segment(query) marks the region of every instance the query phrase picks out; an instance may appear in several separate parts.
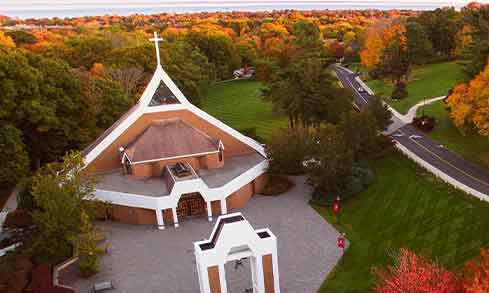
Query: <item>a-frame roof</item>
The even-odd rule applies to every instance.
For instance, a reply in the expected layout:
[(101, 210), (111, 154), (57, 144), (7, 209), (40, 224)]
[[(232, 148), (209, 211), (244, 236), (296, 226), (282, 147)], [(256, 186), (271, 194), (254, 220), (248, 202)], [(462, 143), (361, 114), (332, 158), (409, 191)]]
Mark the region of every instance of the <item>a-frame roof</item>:
[(138, 102), (98, 138), (83, 151), (86, 166), (97, 158), (100, 154), (140, 117), (146, 113), (150, 113), (181, 110), (185, 110), (189, 111), (250, 147), (266, 158), (266, 154), (264, 148), (260, 143), (249, 137), (244, 135), (232, 128), (190, 103), (184, 95), (163, 69), (161, 65), (158, 65), (151, 79)]

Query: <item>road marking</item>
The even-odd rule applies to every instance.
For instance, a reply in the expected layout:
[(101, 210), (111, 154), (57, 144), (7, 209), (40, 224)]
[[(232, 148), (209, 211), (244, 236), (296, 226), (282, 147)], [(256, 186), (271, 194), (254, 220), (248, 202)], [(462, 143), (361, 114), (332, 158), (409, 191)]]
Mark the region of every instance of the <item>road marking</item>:
[(351, 88), (356, 92), (365, 103), (366, 104), (368, 104), (368, 102), (353, 85), (353, 84), (350, 80), (349, 76), (347, 76), (346, 79), (350, 84)]
[[(409, 138), (409, 139), (422, 148), (427, 151), (431, 154), (436, 157), (441, 161), (455, 169), (469, 177), (484, 185), (489, 187), (489, 183), (487, 183), (484, 181), (469, 174), (463, 170), (457, 167), (430, 150), (430, 149), (417, 142), (416, 140)], [(406, 136), (408, 134), (399, 129), (397, 130)], [(442, 173), (444, 173), (448, 176), (452, 177), (455, 181), (460, 181), (444, 172)]]

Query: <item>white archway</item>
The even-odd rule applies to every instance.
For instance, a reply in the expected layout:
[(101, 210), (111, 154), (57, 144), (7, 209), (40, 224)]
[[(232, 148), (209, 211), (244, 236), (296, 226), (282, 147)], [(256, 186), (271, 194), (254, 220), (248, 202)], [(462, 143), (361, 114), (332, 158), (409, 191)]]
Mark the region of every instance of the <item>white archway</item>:
[(219, 217), (209, 239), (194, 243), (194, 250), (199, 281), (200, 293), (227, 293), (226, 274), (224, 266), (226, 262), (246, 258), (250, 259), (253, 293), (280, 293), (278, 264), (277, 251), (277, 240), (275, 236), (268, 228), (255, 230), (240, 212)]

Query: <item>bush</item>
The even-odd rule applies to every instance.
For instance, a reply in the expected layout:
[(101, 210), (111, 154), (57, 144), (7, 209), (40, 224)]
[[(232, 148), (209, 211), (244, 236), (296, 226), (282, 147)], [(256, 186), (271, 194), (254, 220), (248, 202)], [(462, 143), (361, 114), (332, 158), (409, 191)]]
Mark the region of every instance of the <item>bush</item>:
[(406, 83), (401, 81), (396, 84), (393, 92), (391, 98), (394, 99), (398, 100), (399, 99), (403, 99), (407, 97), (408, 96), (407, 87)]
[(375, 180), (375, 174), (370, 168), (361, 166), (353, 166), (352, 169), (352, 174), (349, 179), (349, 181), (346, 187), (344, 197), (348, 197), (352, 196), (357, 195), (366, 190)]
[(269, 176), (268, 174), (268, 179), (266, 184), (262, 192), (260, 193), (263, 195), (270, 196), (274, 196), (282, 194), (288, 191), (295, 185), (287, 176), (276, 174), (270, 174)]
[(434, 129), (436, 122), (435, 118), (426, 115), (422, 115), (424, 116), (414, 118), (412, 124), (413, 125), (417, 128), (425, 132), (430, 132)]
[(87, 278), (92, 276), (99, 272), (99, 260), (97, 255), (92, 255), (94, 256), (89, 256), (81, 257), (79, 261), (79, 265), (80, 273), (82, 277)]

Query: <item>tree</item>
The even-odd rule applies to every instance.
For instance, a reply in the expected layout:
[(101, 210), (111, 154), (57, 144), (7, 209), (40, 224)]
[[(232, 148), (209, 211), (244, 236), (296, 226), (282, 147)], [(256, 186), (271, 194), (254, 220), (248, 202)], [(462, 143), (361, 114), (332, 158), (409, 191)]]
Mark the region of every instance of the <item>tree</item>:
[(369, 102), (369, 106), (367, 110), (369, 112), (372, 114), (376, 122), (377, 128), (379, 132), (386, 130), (388, 126), (392, 123), (392, 114), (388, 108), (387, 104), (383, 104), (383, 103), (381, 99), (374, 99)]
[(484, 70), (471, 81), (468, 83), (463, 83), (456, 85), (447, 99), (446, 102), (450, 110), (450, 116), (456, 126), (461, 129), (470, 131), (473, 130), (477, 131), (480, 135), (489, 135), (489, 64)]
[(29, 168), (29, 158), (27, 153), (25, 150), (25, 146), (22, 140), (22, 133), (12, 125), (7, 124), (0, 126), (0, 160), (2, 163), (0, 166), (0, 186), (13, 184), (18, 182), (22, 178), (28, 174)]
[(433, 11), (425, 11), (416, 20), (422, 25), (430, 40), (433, 46), (434, 51), (439, 55), (447, 57), (451, 57), (456, 45), (456, 35), (460, 28), (461, 16), (454, 8), (439, 8)]
[(478, 261), (471, 261), (466, 264), (465, 269), (464, 288), (465, 292), (470, 293), (489, 292), (489, 250), (485, 249), (481, 249), (480, 253), (482, 258)]
[(462, 31), (463, 35), (466, 39), (466, 48), (464, 51), (464, 58), (470, 61), (465, 66), (465, 70), (470, 76), (474, 76), (483, 70), (487, 63), (487, 59), (489, 55), (489, 5), (473, 3), (463, 9), (462, 13), (464, 17), (465, 28), (465, 32)]
[(313, 187), (313, 198), (318, 199), (325, 196), (333, 200), (337, 194), (345, 189), (352, 171), (353, 157), (345, 140), (343, 135), (335, 125), (328, 124), (320, 128), (314, 149), (313, 154), (314, 161), (307, 165), (307, 182)]
[(308, 132), (303, 129), (292, 129), (282, 129), (274, 133), (267, 142), (267, 154), (270, 161), (269, 172), (277, 174), (287, 174), (296, 175), (304, 172), (303, 162), (311, 152), (311, 138)]
[(11, 37), (0, 31), (0, 46), (13, 47), (15, 47), (15, 44)]
[(339, 87), (336, 77), (332, 75), (328, 67), (331, 63), (330, 59), (317, 56), (305, 55), (305, 56), (295, 59), (289, 66), (279, 71), (278, 76), (270, 85), (270, 87), (266, 94), (266, 98), (272, 102), (276, 111), (285, 113), (289, 118), (289, 123), (291, 128), (317, 126), (324, 122), (337, 123), (343, 114), (350, 109), (351, 93), (347, 90)]
[(340, 128), (343, 134), (343, 139), (351, 152), (355, 161), (359, 161), (369, 157), (371, 155), (377, 153), (381, 150), (383, 141), (380, 134), (376, 118), (371, 111), (359, 112), (350, 111), (344, 114), (343, 118), (340, 125)]
[(406, 29), (404, 25), (396, 23), (390, 23), (385, 25), (378, 25), (371, 28), (367, 34), (364, 48), (361, 53), (361, 58), (362, 64), (368, 68), (372, 76), (377, 78), (390, 77), (395, 87), (393, 94), (398, 93), (400, 88), (408, 78), (411, 65), (411, 61), (409, 57), (408, 41), (406, 37)]
[(64, 51), (60, 52), (63, 58), (74, 67), (83, 67), (86, 69), (90, 69), (95, 62), (102, 63), (113, 48), (110, 40), (102, 36), (92, 35), (85, 36), (81, 36), (70, 39), (65, 43), (66, 46)]
[(337, 59), (344, 57), (345, 51), (344, 47), (337, 41), (335, 41), (330, 44), (329, 43), (328, 49), (331, 55), (335, 57)]
[(406, 34), (408, 51), (410, 63), (415, 64), (424, 64), (429, 61), (433, 54), (433, 47), (422, 25), (416, 22), (412, 21), (413, 22), (407, 22), (405, 26), (406, 28)]
[(379, 280), (374, 289), (377, 292), (385, 293), (424, 292), (429, 293), (462, 292), (462, 282), (454, 273), (449, 271), (425, 258), (417, 255), (407, 249), (401, 248), (398, 258), (395, 264), (384, 269), (376, 269), (375, 272)]
[(82, 234), (91, 231), (87, 227), (87, 222), (94, 219), (97, 202), (92, 200), (92, 193), (94, 192), (95, 182), (93, 178), (80, 175), (84, 164), (80, 153), (70, 152), (64, 158), (63, 163), (51, 163), (42, 168), (33, 179), (32, 194), (38, 210), (34, 211), (33, 218), (38, 230), (34, 237), (33, 244), (34, 254), (38, 261), (52, 263), (70, 255), (73, 245), (79, 241)]
[(216, 78), (220, 80), (230, 78), (234, 69), (238, 68), (241, 63), (238, 52), (230, 36), (224, 33), (220, 30), (218, 28), (205, 26), (200, 26), (192, 29), (186, 36), (187, 41), (193, 46), (199, 48), (200, 52), (206, 56), (209, 62), (209, 65), (213, 67)]
[(32, 45), (36, 43), (37, 43), (37, 41), (36, 37), (32, 34), (26, 31), (22, 30), (14, 30), (12, 31), (6, 32), (5, 35), (10, 37), (15, 43), (18, 47), (25, 45)]

